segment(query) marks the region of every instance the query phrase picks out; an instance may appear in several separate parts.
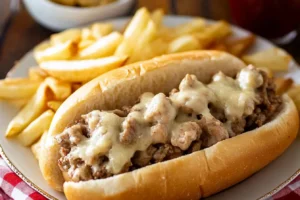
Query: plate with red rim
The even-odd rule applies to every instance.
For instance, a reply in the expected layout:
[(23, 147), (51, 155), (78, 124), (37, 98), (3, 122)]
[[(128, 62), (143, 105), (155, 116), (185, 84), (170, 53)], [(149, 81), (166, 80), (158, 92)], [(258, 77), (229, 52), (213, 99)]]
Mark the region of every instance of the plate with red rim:
[[(300, 161), (299, 157), (300, 141), (300, 137), (298, 136), (294, 143), (277, 159), (260, 171), (238, 184), (224, 191), (212, 196), (206, 199), (212, 200), (231, 199), (229, 200), (266, 199), (270, 197), (281, 189), (300, 174)], [(30, 148), (26, 148), (21, 145), (14, 139), (6, 139), (4, 134), (1, 134), (0, 139), (0, 154), (12, 170), (22, 178), (25, 182), (45, 196), (50, 199), (65, 199), (64, 195), (50, 188), (42, 176), (38, 166), (38, 163), (31, 152)], [(26, 77), (28, 73), (29, 68), (37, 65), (34, 59), (32, 51), (28, 52), (8, 74), (9, 77)], [(18, 108), (15, 107), (7, 102), (0, 100), (0, 131), (4, 133), (9, 122), (18, 112)], [(258, 36), (255, 43), (249, 50), (249, 53), (257, 52), (263, 50), (274, 47), (274, 45), (268, 41)], [(300, 69), (293, 60), (290, 64), (289, 73), (282, 73), (276, 75), (292, 78), (295, 82), (300, 83)], [(187, 22), (192, 19), (191, 17), (179, 16), (166, 16), (163, 23), (167, 26), (173, 26)], [(130, 18), (120, 18), (107, 21), (113, 24), (117, 30), (120, 30), (127, 22)], [(251, 33), (238, 27), (232, 26), (233, 32), (233, 37), (237, 38), (246, 36)], [(213, 21), (207, 20), (208, 23), (214, 23)]]

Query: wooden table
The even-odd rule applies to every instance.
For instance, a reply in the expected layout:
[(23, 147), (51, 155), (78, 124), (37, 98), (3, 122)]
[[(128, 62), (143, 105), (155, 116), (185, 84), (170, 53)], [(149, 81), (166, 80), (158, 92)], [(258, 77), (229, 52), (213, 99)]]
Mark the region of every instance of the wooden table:
[[(15, 15), (11, 22), (8, 26), (6, 30), (3, 38), (0, 42), (0, 78), (4, 78), (6, 74), (12, 67), (24, 54), (30, 50), (36, 45), (50, 36), (53, 32), (44, 28), (35, 22), (24, 8), (25, 7), (21, 7), (20, 11)], [(293, 55), (296, 60), (300, 63), (300, 37), (299, 37), (289, 45), (283, 46), (287, 51)], [(197, 8), (192, 9), (190, 8), (194, 6), (189, 7), (185, 7), (182, 0), (178, 1), (178, 3), (181, 3), (179, 7), (183, 10), (177, 10), (177, 13), (182, 14), (189, 14), (194, 15), (201, 14), (201, 10)], [(220, 16), (220, 14), (215, 18), (226, 17), (227, 13), (222, 13)], [(195, 3), (200, 0), (187, 0)], [(141, 3), (145, 2), (146, 4), (148, 0), (140, 0)], [(171, 9), (167, 7), (166, 9)]]

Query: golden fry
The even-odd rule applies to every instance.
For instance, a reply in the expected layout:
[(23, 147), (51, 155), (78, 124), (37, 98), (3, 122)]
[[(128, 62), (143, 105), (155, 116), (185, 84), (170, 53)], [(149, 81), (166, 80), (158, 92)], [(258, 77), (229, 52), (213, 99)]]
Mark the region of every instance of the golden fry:
[(122, 41), (123, 37), (120, 33), (116, 32), (114, 32), (108, 35), (100, 38), (97, 41), (86, 48), (81, 50), (79, 53), (79, 58), (82, 59), (93, 59), (108, 56), (112, 55), (118, 46)]
[(252, 64), (257, 67), (265, 67), (270, 69), (274, 71), (287, 71), (288, 69), (289, 64), (291, 60), (291, 56), (289, 55), (284, 51), (278, 48), (271, 48), (266, 50), (255, 53), (251, 55), (243, 56), (242, 58), (246, 63), (251, 64)]
[(164, 17), (164, 13), (163, 9), (158, 9), (154, 10), (151, 14), (151, 18), (152, 20), (155, 24), (157, 28), (161, 27), (163, 18)]
[(282, 95), (282, 94), (287, 92), (292, 86), (293, 84), (293, 80), (289, 78), (290, 79), (280, 78), (275, 78), (276, 92), (278, 95)]
[(119, 67), (124, 64), (128, 56), (110, 56), (112, 57), (99, 58), (99, 59), (71, 61), (49, 61), (41, 63), (40, 67), (46, 71), (52, 76), (58, 79), (63, 81), (76, 82), (86, 82), (106, 72)]
[(32, 67), (30, 68), (29, 69), (28, 76), (30, 80), (37, 81), (43, 81), (47, 76), (48, 78), (48, 74), (45, 71), (38, 67)]
[(214, 50), (224, 51), (228, 52), (229, 51), (227, 47), (224, 43), (215, 43), (217, 44), (213, 44), (209, 49)]
[(194, 19), (189, 22), (186, 23), (175, 27), (174, 33), (178, 36), (194, 33), (198, 33), (204, 31), (205, 29), (205, 20), (201, 18), (196, 18), (198, 19)]
[(49, 77), (45, 79), (45, 82), (49, 87), (52, 91), (56, 100), (63, 100), (67, 98), (67, 97), (71, 95), (72, 91), (71, 90), (71, 83), (60, 81), (52, 77)]
[(52, 110), (48, 110), (46, 111), (33, 121), (17, 136), (17, 139), (25, 146), (29, 146), (39, 139), (42, 134), (49, 129), (50, 125), (54, 115), (54, 113)]
[(98, 39), (109, 34), (113, 31), (113, 25), (108, 23), (95, 23), (91, 26), (91, 30), (92, 36), (96, 39)]
[(242, 38), (231, 41), (227, 43), (227, 48), (228, 48), (230, 53), (236, 56), (240, 56), (246, 52), (248, 48), (252, 46), (255, 41), (255, 35), (251, 34), (249, 36)]
[(41, 81), (31, 80), (27, 78), (16, 78), (12, 79), (8, 78), (6, 79), (0, 80), (0, 98), (9, 99), (27, 99), (33, 96), (37, 89), (41, 83)]
[(120, 44), (116, 50), (115, 55), (119, 56), (123, 56), (124, 55), (129, 56), (131, 55), (134, 48), (135, 43), (146, 27), (150, 19), (150, 15), (149, 11), (145, 8), (140, 8), (136, 13), (132, 19), (124, 32), (124, 39), (122, 43)]
[(53, 34), (50, 37), (50, 43), (53, 45), (58, 45), (63, 44), (67, 42), (73, 43), (71, 42), (78, 43), (80, 41), (81, 37), (81, 30), (79, 29), (69, 29), (59, 33)]
[(78, 89), (84, 84), (81, 83), (72, 83), (72, 87), (71, 85), (72, 89), (72, 93), (76, 91)]
[(57, 3), (65, 5), (72, 6), (76, 5), (76, 1), (78, 0), (51, 0)]
[(227, 22), (223, 21), (219, 21), (215, 23), (204, 29), (204, 31), (197, 33), (192, 34), (197, 38), (200, 43), (201, 48), (204, 49), (210, 46), (211, 44), (216, 43), (223, 40), (230, 35), (232, 31), (230, 26)]
[(78, 47), (79, 51), (88, 47), (94, 43), (95, 43), (95, 40), (94, 40), (88, 39), (90, 40), (83, 40), (78, 43)]
[(95, 40), (95, 38), (93, 36), (92, 31), (88, 28), (83, 28), (81, 31), (81, 41), (84, 40)]
[(200, 46), (198, 41), (197, 38), (191, 35), (185, 35), (178, 38), (177, 38), (169, 44), (168, 53), (174, 53), (188, 51), (198, 49), (200, 49)]
[(36, 93), (30, 100), (22, 109), (12, 120), (9, 124), (7, 129), (6, 132), (6, 137), (10, 137), (18, 134), (26, 127), (44, 111), (46, 107), (47, 93), (47, 85), (43, 82), (39, 87)]
[(74, 55), (76, 54), (77, 50), (77, 45), (70, 41), (67, 41), (67, 42), (52, 46), (44, 50), (40, 51), (36, 51), (34, 52), (34, 56), (36, 60), (38, 63), (46, 61), (55, 60), (65, 60), (69, 59)]
[(129, 59), (127, 63), (132, 63), (140, 60), (141, 55), (139, 54), (146, 54), (146, 52), (144, 52), (144, 49), (149, 45), (151, 41), (155, 38), (157, 30), (156, 26), (153, 21), (149, 21), (147, 26), (139, 38), (139, 39), (136, 44), (135, 44), (133, 53), (131, 57)]
[(289, 96), (293, 99), (297, 97), (298, 96), (300, 96), (300, 85), (295, 85), (291, 87), (288, 91), (289, 92), (287, 92)]
[(63, 102), (61, 101), (51, 101), (47, 102), (47, 104), (48, 108), (56, 112)]

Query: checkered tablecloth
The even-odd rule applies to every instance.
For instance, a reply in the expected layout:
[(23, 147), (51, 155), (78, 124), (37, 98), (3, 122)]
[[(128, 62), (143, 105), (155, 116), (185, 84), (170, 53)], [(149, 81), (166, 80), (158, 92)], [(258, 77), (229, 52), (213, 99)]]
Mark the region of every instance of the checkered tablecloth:
[[(11, 199), (20, 200), (46, 200), (46, 198), (44, 197), (36, 191), (34, 190), (24, 182), (13, 172), (11, 170), (6, 164), (2, 158), (0, 156), (0, 200), (13, 200)], [(270, 200), (300, 200), (300, 176), (299, 176), (294, 180), (287, 186), (280, 191), (271, 198), (267, 199)]]

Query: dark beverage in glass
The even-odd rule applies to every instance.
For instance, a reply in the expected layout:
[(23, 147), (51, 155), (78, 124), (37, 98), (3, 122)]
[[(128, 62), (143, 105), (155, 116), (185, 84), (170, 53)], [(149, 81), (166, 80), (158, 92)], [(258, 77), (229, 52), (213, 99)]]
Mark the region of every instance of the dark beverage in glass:
[(282, 37), (295, 30), (300, 24), (300, 0), (229, 0), (232, 19), (233, 19), (233, 22), (240, 26), (257, 34), (270, 39), (274, 39)]

